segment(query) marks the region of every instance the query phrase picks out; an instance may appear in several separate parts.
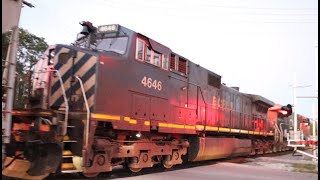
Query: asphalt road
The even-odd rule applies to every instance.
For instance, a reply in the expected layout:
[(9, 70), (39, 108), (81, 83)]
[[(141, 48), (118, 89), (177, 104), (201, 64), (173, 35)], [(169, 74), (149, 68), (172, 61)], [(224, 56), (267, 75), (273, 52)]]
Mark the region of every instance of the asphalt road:
[(292, 172), (278, 169), (268, 168), (261, 166), (255, 166), (243, 164), (238, 164), (226, 162), (219, 163), (205, 166), (196, 167), (172, 171), (143, 175), (132, 177), (120, 178), (118, 179), (137, 180), (214, 180), (274, 180), (314, 180), (318, 179), (318, 174), (310, 173)]

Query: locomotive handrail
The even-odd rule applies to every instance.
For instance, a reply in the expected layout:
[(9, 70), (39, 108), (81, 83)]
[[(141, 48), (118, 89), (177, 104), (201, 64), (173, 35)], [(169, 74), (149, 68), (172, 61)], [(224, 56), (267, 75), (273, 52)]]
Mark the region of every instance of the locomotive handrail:
[(60, 74), (58, 70), (54, 69), (48, 69), (50, 70), (36, 72), (34, 73), (39, 73), (52, 72), (56, 72), (58, 76), (61, 87), (62, 88), (63, 96), (65, 104), (65, 117), (63, 130), (62, 134), (65, 135), (67, 131), (68, 122), (68, 118), (69, 108), (68, 102), (66, 94), (63, 83), (63, 81)]
[[(205, 131), (207, 123), (207, 104), (205, 100), (200, 86), (197, 86), (197, 89), (200, 89), (201, 96), (203, 101), (205, 105), (205, 119), (204, 122), (205, 120), (204, 125), (204, 131)], [(197, 106), (197, 110), (198, 112), (198, 108)], [(197, 100), (198, 102), (198, 97)]]
[(181, 82), (186, 82), (186, 83), (199, 87), (201, 86), (194, 83), (190, 82), (186, 80), (180, 79), (173, 76), (168, 75), (168, 77), (178, 80), (183, 81)]
[[(207, 109), (209, 106), (213, 106), (213, 104), (207, 103), (204, 98), (202, 90), (200, 85), (190, 82), (186, 80), (182, 79), (169, 75), (167, 76), (170, 78), (172, 78), (186, 83), (189, 84), (193, 85), (197, 87), (197, 99), (196, 112), (198, 116), (199, 107), (198, 102), (198, 89), (200, 89), (200, 91), (203, 101), (205, 105), (205, 107), (204, 105), (206, 111), (205, 112), (205, 124), (204, 124), (206, 127), (207, 119), (207, 115), (206, 117)], [(221, 110), (226, 111), (230, 110), (230, 112), (234, 112), (239, 113), (243, 115), (248, 115), (250, 120), (249, 121), (253, 122), (256, 115), (253, 115), (249, 114), (234, 110), (235, 109), (231, 109), (220, 107), (217, 109)], [(262, 118), (261, 119), (265, 121), (268, 119)], [(255, 130), (255, 127), (254, 128)]]
[(199, 112), (198, 107), (198, 89), (200, 89), (200, 94), (201, 92), (202, 99), (205, 105), (205, 125), (206, 127), (207, 115), (206, 117), (207, 111), (207, 107), (209, 104), (205, 101), (202, 91), (201, 86), (197, 84), (181, 79), (168, 75), (168, 77), (184, 82), (188, 84), (189, 84), (193, 85), (197, 87), (197, 105), (196, 112), (198, 116), (198, 110)]
[(60, 73), (58, 70), (52, 69), (53, 70), (48, 70), (49, 72), (51, 71), (56, 72), (59, 78), (59, 79), (61, 86), (62, 90), (65, 103), (65, 117), (64, 126), (62, 134), (65, 135), (66, 135), (68, 122), (68, 117), (69, 107), (67, 98), (63, 83)]
[(283, 124), (285, 123), (280, 123), (279, 126), (281, 131), (280, 134), (281, 132), (280, 137), (281, 142), (283, 142), (284, 132), (283, 131), (282, 124)]
[(279, 141), (282, 142), (283, 142), (281, 139), (281, 132), (277, 124), (275, 122), (275, 128), (279, 134), (280, 136), (279, 137)]
[(85, 144), (86, 148), (88, 146), (89, 132), (89, 126), (90, 114), (90, 110), (87, 99), (84, 88), (83, 83), (79, 76), (75, 76), (79, 81), (81, 88), (82, 92), (86, 107), (87, 113), (86, 129), (86, 133)]

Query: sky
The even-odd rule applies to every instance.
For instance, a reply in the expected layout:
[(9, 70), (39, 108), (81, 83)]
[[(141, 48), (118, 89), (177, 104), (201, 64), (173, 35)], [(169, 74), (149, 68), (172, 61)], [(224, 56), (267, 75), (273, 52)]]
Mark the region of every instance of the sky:
[[(26, 0), (36, 6), (33, 8), (23, 7), (19, 26), (38, 36), (44, 37), (48, 44), (69, 44), (73, 42), (82, 28), (79, 24), (80, 21), (90, 21), (96, 26), (107, 24), (119, 24), (149, 37), (165, 45), (173, 51), (202, 66), (222, 76), (222, 82), (229, 86), (235, 86), (240, 87), (240, 92), (261, 95), (276, 103), (284, 105), (293, 103), (293, 90), (294, 74), (296, 74), (297, 86), (303, 86), (296, 89), (298, 96), (315, 96), (318, 89), (317, 69), (318, 59), (316, 44), (318, 40), (318, 0), (203, 0), (199, 1), (193, 0), (53, 0)], [(313, 118), (312, 104), (319, 102), (312, 98), (299, 98), (296, 105), (297, 113)]]

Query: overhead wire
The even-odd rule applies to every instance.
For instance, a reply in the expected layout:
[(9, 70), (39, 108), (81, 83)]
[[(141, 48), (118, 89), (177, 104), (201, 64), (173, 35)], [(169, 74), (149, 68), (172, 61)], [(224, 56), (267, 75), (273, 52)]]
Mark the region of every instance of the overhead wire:
[[(104, 0), (96, 0), (98, 3), (106, 5), (115, 8), (120, 9), (124, 7), (128, 7), (136, 10), (138, 6), (145, 10), (152, 9), (165, 9), (168, 13), (159, 13), (159, 15), (164, 16), (175, 17), (179, 17), (180, 14), (179, 11), (185, 11), (189, 8), (196, 9), (197, 7), (205, 9), (212, 8), (212, 7), (217, 8), (225, 8), (241, 10), (242, 12), (222, 12), (227, 15), (238, 15), (262, 17), (264, 16), (277, 17), (281, 17), (290, 16), (290, 19), (264, 19), (260, 21), (244, 21), (240, 20), (236, 22), (255, 23), (318, 23), (317, 19), (302, 19), (305, 17), (310, 17), (314, 16), (317, 17), (318, 13), (312, 11), (318, 8), (311, 8), (307, 7), (299, 8), (290, 8), (268, 7), (250, 7), (226, 5), (219, 5), (197, 2), (197, 5), (195, 6), (185, 8), (185, 10), (183, 6), (180, 7), (170, 6), (170, 1), (160, 0), (156, 2), (159, 6), (152, 4), (148, 1), (140, 2), (142, 1), (124, 1), (118, 2), (120, 1)], [(206, 11), (202, 11), (192, 14), (193, 11), (188, 11), (188, 15), (184, 14), (183, 17), (190, 16), (190, 13), (194, 18), (194, 15), (201, 17), (201, 15), (209, 13)], [(242, 10), (268, 10), (261, 12), (256, 12), (248, 11), (244, 12)], [(148, 16), (153, 15), (157, 15), (157, 13), (148, 13)], [(145, 13), (145, 11), (141, 12), (137, 11), (137, 13)], [(300, 11), (295, 13), (290, 11)], [(279, 12), (270, 12), (270, 10), (275, 11)], [(292, 16), (296, 16), (295, 18)], [(245, 18), (248, 19), (248, 17)]]
[[(306, 7), (300, 8), (301, 7), (297, 8), (293, 7), (294, 8), (289, 8), (269, 7), (254, 7), (236, 6), (218, 5), (210, 4), (206, 4), (202, 3), (202, 1), (197, 2), (197, 6), (208, 7), (224, 8), (237, 9), (246, 9), (259, 10), (263, 9), (268, 10), (272, 10), (297, 11), (304, 10), (302, 11), (308, 10), (312, 10), (316, 11), (319, 9), (317, 8)], [(161, 8), (161, 6), (156, 6), (152, 5), (150, 6), (146, 6), (151, 1), (143, 1), (148, 3), (139, 3), (139, 0), (135, 0), (137, 1), (129, 1), (127, 2), (131, 2), (127, 4), (133, 5), (144, 6), (150, 8)], [(113, 5), (118, 4), (116, 5), (124, 6), (125, 4), (121, 2), (117, 1), (107, 0), (97, 0), (99, 1), (109, 5)], [(178, 9), (184, 8), (186, 4), (184, 4), (184, 6), (175, 7), (173, 6), (162, 6), (164, 8), (174, 9)], [(160, 5), (164, 5), (169, 3), (173, 1), (167, 1), (159, 0), (155, 2), (159, 4)], [(162, 1), (162, 3), (159, 2)], [(184, 1), (185, 3), (187, 2), (185, 1)]]

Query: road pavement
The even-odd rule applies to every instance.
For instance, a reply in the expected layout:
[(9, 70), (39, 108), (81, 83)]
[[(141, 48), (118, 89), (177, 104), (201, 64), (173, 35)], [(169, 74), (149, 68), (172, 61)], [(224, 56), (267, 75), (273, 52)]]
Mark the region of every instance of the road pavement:
[(291, 172), (282, 169), (278, 169), (270, 168), (263, 166), (256, 166), (244, 164), (238, 164), (226, 162), (220, 163), (211, 165), (196, 167), (185, 169), (159, 173), (143, 175), (132, 177), (121, 178), (119, 179), (136, 180), (191, 180), (252, 180), (302, 180), (306, 179), (310, 180), (314, 180), (318, 179), (318, 174), (312, 173)]

